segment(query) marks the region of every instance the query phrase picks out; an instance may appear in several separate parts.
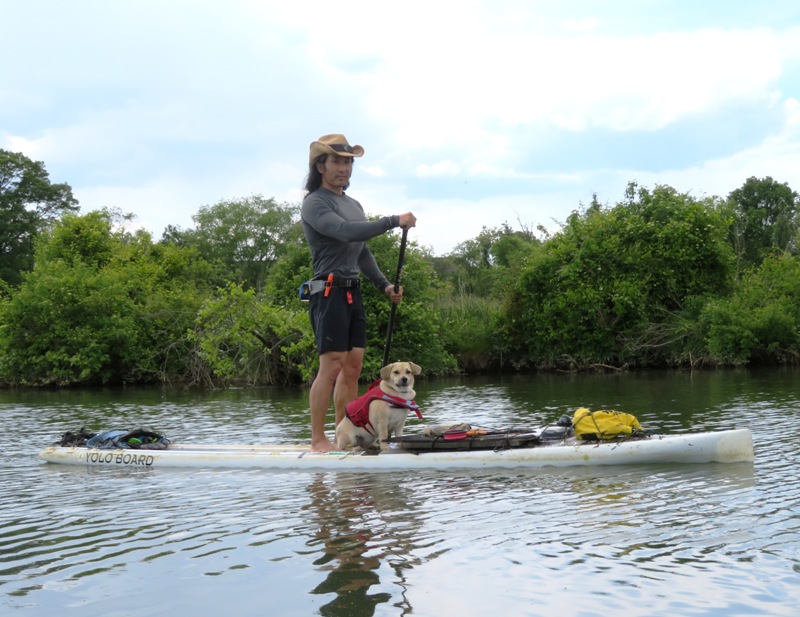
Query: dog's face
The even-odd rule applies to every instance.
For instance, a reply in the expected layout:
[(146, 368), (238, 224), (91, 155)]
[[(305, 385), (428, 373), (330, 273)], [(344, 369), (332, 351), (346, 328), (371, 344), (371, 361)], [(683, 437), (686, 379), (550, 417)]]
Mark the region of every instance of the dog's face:
[(386, 366), (381, 369), (380, 374), (382, 381), (387, 382), (394, 389), (401, 393), (413, 390), (415, 375), (421, 374), (421, 367), (411, 362), (397, 362)]

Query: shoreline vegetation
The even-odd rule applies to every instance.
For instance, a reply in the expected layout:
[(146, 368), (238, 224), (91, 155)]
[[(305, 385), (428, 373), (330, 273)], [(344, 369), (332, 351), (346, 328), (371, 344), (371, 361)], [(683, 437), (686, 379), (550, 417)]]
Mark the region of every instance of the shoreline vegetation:
[[(798, 232), (800, 197), (787, 185), (768, 178), (750, 178), (728, 196), (697, 198), (662, 184), (648, 189), (630, 182), (620, 203), (580, 205), (556, 230), (524, 226), (487, 229), (440, 258), (411, 240), (406, 251), (402, 280), (406, 295), (394, 321), (392, 359), (413, 359), (432, 377), (458, 374), (607, 371), (659, 368), (697, 368), (796, 365), (800, 359), (800, 262)], [(51, 184), (43, 163), (0, 149), (0, 387), (56, 387), (125, 384), (156, 384), (209, 387), (310, 383), (318, 363), (305, 306), (298, 298), (298, 287), (312, 275), (309, 253), (299, 225), (299, 206), (256, 195), (200, 207), (191, 230), (169, 226), (158, 241), (143, 230), (131, 231), (132, 215), (109, 209), (80, 213), (69, 184)], [(363, 293), (370, 318), (364, 375), (378, 374), (391, 309), (383, 296), (367, 285)], [(400, 237), (384, 234), (369, 245), (384, 273), (396, 270)]]

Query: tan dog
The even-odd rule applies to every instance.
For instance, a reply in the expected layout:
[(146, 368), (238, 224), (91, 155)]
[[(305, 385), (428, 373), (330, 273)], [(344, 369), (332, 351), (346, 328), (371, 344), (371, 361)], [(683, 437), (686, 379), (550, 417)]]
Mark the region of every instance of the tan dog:
[(422, 416), (413, 400), (415, 396), (414, 386), (415, 376), (421, 374), (421, 367), (411, 362), (396, 362), (382, 368), (380, 372), (381, 380), (363, 395), (348, 405), (345, 417), (336, 427), (335, 435), (337, 446), (340, 450), (348, 450), (355, 447), (388, 449), (386, 441), (390, 435), (401, 437), (409, 411), (415, 411), (420, 419)]

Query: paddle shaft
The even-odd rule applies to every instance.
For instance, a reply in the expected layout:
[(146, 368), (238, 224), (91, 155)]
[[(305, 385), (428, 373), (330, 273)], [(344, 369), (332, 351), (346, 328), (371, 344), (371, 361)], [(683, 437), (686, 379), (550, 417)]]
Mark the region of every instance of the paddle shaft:
[(448, 441), (459, 440), (478, 437), (491, 436), (506, 435), (510, 438), (533, 434), (530, 430), (523, 430), (509, 429), (499, 430), (477, 429), (462, 430), (460, 429), (452, 429), (442, 433), (442, 438)]
[[(395, 316), (397, 307), (396, 303), (392, 302), (390, 310), (390, 314), (387, 329), (386, 341), (384, 349), (383, 361), (381, 367), (388, 365), (389, 354)], [(394, 288), (395, 293), (399, 292), (400, 282), (400, 278), (403, 265), (408, 232), (408, 228), (403, 228), (397, 269)]]

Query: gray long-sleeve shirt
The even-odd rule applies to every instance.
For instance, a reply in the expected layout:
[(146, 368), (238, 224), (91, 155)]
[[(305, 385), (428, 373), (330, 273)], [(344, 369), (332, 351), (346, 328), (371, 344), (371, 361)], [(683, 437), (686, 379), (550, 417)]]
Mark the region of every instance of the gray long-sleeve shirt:
[(331, 272), (340, 277), (355, 278), (361, 272), (382, 292), (391, 283), (378, 267), (372, 254), (366, 245), (366, 241), (399, 226), (399, 215), (387, 216), (374, 221), (368, 221), (359, 202), (345, 194), (339, 195), (324, 188), (320, 188), (304, 197), (301, 212), (303, 229), (311, 251), (315, 277), (327, 276)]

